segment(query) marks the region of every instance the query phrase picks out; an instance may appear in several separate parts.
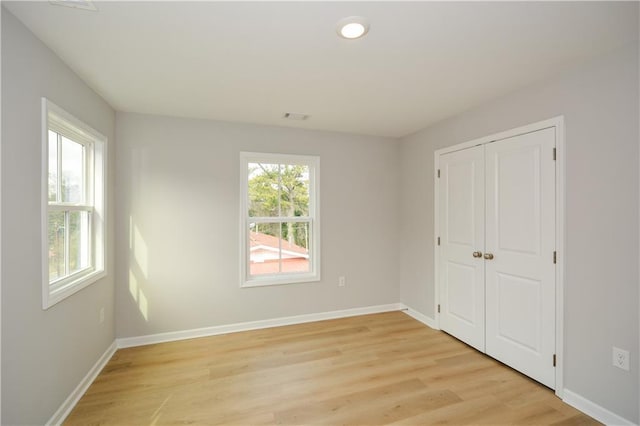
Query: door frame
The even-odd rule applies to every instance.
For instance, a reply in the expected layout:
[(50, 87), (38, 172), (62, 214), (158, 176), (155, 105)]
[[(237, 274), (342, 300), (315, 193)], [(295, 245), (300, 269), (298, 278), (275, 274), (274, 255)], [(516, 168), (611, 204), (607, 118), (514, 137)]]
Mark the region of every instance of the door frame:
[(555, 237), (557, 257), (555, 277), (556, 281), (555, 328), (556, 363), (555, 376), (555, 393), (558, 397), (563, 398), (563, 382), (564, 360), (563, 352), (564, 342), (564, 287), (565, 251), (565, 147), (564, 115), (552, 118), (489, 135), (466, 142), (443, 148), (434, 151), (434, 310), (435, 324), (440, 330), (440, 314), (437, 307), (440, 303), (439, 274), (439, 265), (440, 257), (438, 248), (439, 224), (439, 184), (438, 171), (440, 167), (440, 156), (449, 153), (540, 130), (551, 128), (555, 128), (556, 144), (556, 177), (555, 186), (556, 190), (555, 199), (556, 232)]

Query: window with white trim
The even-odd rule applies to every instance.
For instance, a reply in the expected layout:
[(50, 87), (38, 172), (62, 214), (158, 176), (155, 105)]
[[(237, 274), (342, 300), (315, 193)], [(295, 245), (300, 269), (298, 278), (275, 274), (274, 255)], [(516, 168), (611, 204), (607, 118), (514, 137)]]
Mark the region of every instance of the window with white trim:
[(43, 98), (42, 102), (43, 120), (42, 151), (43, 165), (42, 200), (43, 280), (43, 310), (89, 285), (105, 275), (105, 186), (106, 138), (102, 135), (48, 100)]
[(253, 153), (241, 152), (241, 286), (247, 287), (316, 281), (320, 279), (319, 167), (319, 157), (294, 155)]

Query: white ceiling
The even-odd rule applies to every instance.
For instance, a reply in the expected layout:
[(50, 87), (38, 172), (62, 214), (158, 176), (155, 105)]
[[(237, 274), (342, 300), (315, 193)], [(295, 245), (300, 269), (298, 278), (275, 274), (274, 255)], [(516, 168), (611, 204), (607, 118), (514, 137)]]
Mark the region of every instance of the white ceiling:
[[(95, 2), (99, 10), (94, 12), (52, 5), (47, 2), (6, 2), (2, 3), (52, 49), (116, 110), (166, 115), (309, 128), (396, 137), (407, 135), (435, 122), (564, 70), (638, 38), (638, 5), (634, 2), (513, 2)], [(364, 39), (347, 40), (336, 37), (335, 23), (350, 14), (368, 17), (372, 28)], [(294, 122), (281, 118), (286, 111), (310, 114), (308, 121)]]

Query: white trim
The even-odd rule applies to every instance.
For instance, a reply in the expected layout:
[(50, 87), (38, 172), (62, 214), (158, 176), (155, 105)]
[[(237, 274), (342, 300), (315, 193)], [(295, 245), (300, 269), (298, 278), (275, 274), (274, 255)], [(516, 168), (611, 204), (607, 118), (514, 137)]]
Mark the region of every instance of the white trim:
[[(0, 424), (2, 420), (2, 403), (1, 405), (2, 398), (1, 396), (2, 392), (1, 367), (0, 370)], [(3, 287), (1, 283), (1, 277), (0, 280), (0, 328), (2, 331), (1, 320), (1, 304), (1, 290)], [(1, 37), (2, 8), (0, 4), (0, 46), (1, 44)], [(0, 56), (0, 81), (2, 81), (1, 75), (2, 65), (1, 54)], [(1, 87), (0, 90), (0, 117), (2, 117), (1, 104), (2, 104), (1, 99)], [(1, 166), (2, 153), (1, 155), (2, 147), (2, 143), (0, 143), (0, 164)], [(2, 241), (1, 235), (2, 233), (1, 229), (1, 225), (2, 221), (0, 216), (0, 241)], [(1, 345), (2, 340), (1, 337), (1, 331), (0, 331), (0, 355), (2, 352)], [(0, 119), (0, 135), (2, 135), (2, 124)], [(0, 249), (0, 259), (2, 259), (1, 248)], [(2, 188), (1, 179), (0, 177), (0, 188)], [(1, 358), (1, 354), (0, 357), (0, 366), (2, 365)], [(0, 265), (0, 277), (2, 276), (1, 269)], [(0, 201), (0, 203), (0, 213), (2, 210)], [(0, 176), (2, 175), (0, 165)], [(0, 248), (2, 245), (0, 243)]]
[(603, 423), (607, 425), (613, 425), (628, 426), (635, 425), (634, 423), (618, 415), (595, 403), (568, 389), (564, 389), (564, 396), (563, 401), (567, 404)]
[(196, 338), (253, 330), (312, 322), (370, 314), (397, 311), (404, 309), (403, 305), (399, 303), (380, 305), (342, 310), (300, 315), (232, 324), (208, 327), (180, 331), (161, 333), (135, 337), (121, 338), (117, 339), (118, 348), (124, 348), (154, 344)]
[[(607, 425), (613, 425), (628, 426), (635, 425), (634, 423), (581, 396), (574, 392), (567, 389), (563, 389), (563, 402)], [(438, 330), (436, 320), (418, 312), (402, 303), (403, 312), (433, 329)]]
[(438, 306), (440, 302), (439, 281), (439, 272), (440, 252), (438, 242), (440, 234), (439, 220), (440, 222), (439, 212), (440, 208), (439, 203), (439, 178), (438, 173), (440, 169), (439, 160), (441, 155), (438, 151), (434, 151), (434, 184), (434, 207), (433, 211), (434, 217), (434, 235), (433, 239), (434, 253), (434, 266), (433, 270), (434, 284), (434, 300), (433, 309), (436, 328), (440, 331), (440, 314), (438, 311)]
[[(46, 423), (46, 425), (61, 425), (118, 349), (224, 334), (268, 328), (371, 314), (396, 311), (401, 311), (431, 328), (438, 330), (435, 319), (426, 316), (402, 303), (389, 304), (294, 316), (194, 329), (181, 331), (134, 337), (115, 339), (76, 387)], [(568, 389), (563, 389), (564, 402), (599, 421), (608, 425), (630, 426), (635, 424)]]
[(53, 415), (46, 423), (46, 425), (58, 425), (62, 424), (84, 394), (114, 354), (118, 348), (115, 339), (76, 387)]
[(496, 133), (469, 141), (436, 150), (434, 155), (439, 156), (448, 153), (458, 151), (478, 145), (482, 145), (499, 140), (508, 138), (552, 127), (556, 127), (564, 120), (564, 116), (558, 116), (553, 118), (526, 125)]
[(500, 140), (548, 128), (555, 127), (556, 135), (556, 236), (555, 234), (557, 255), (556, 272), (556, 355), (557, 363), (555, 373), (555, 394), (562, 399), (564, 390), (564, 349), (564, 291), (565, 227), (565, 145), (564, 116), (558, 116), (553, 118), (504, 131), (463, 143), (439, 149), (434, 151), (434, 288), (434, 312), (436, 328), (439, 329), (440, 317), (437, 311), (437, 306), (440, 302), (438, 268), (440, 258), (437, 242), (439, 231), (439, 181), (436, 173), (439, 168), (439, 159), (441, 155)]
[[(240, 218), (240, 280), (239, 287), (246, 288), (312, 282), (317, 282), (321, 279), (320, 210), (320, 157), (316, 155), (301, 155), (247, 152), (241, 151), (240, 156), (240, 207), (239, 212)], [(293, 217), (253, 218), (248, 216), (248, 182), (247, 167), (249, 163), (293, 164), (300, 165), (305, 165), (309, 167), (309, 215), (302, 217)], [(251, 220), (257, 223), (268, 223), (273, 221), (308, 222), (311, 235), (309, 246), (310, 271), (298, 273), (279, 273), (260, 276), (250, 276), (248, 269), (248, 257), (251, 250), (248, 239), (248, 224)]]
[(556, 243), (557, 260), (556, 267), (556, 333), (556, 380), (555, 393), (559, 398), (563, 398), (565, 389), (564, 388), (564, 283), (566, 235), (565, 230), (566, 219), (565, 212), (565, 178), (566, 162), (565, 139), (564, 116), (555, 117), (556, 139), (556, 233), (555, 239)]
[(415, 319), (431, 328), (435, 330), (439, 330), (436, 319), (427, 316), (403, 304), (403, 311), (409, 316)]
[[(41, 102), (41, 240), (42, 308), (45, 310), (106, 276), (107, 254), (107, 199), (106, 195), (107, 179), (107, 157), (108, 153), (107, 138), (99, 132), (87, 125), (43, 96)], [(88, 195), (84, 197), (93, 201), (93, 205), (90, 209), (91, 242), (89, 250), (91, 261), (91, 267), (79, 274), (62, 278), (58, 284), (51, 285), (49, 280), (48, 257), (48, 214), (50, 209), (48, 198), (48, 133), (52, 125), (60, 134), (77, 138), (78, 142), (91, 146), (88, 161), (89, 165), (86, 178)], [(61, 209), (75, 211), (88, 209), (86, 205), (69, 205), (68, 206), (56, 205), (51, 210)]]

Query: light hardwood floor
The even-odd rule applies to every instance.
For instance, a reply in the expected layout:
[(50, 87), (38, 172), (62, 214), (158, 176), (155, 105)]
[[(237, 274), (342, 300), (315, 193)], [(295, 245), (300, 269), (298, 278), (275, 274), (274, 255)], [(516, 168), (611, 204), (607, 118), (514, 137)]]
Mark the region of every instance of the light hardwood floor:
[(90, 425), (97, 424), (147, 425), (162, 424), (297, 424), (364, 425), (397, 424), (421, 425), (432, 424), (544, 424), (567, 425), (598, 424), (594, 420), (562, 402), (552, 391), (445, 334), (431, 329), (401, 312), (385, 313), (224, 335), (118, 350), (67, 419), (66, 424)]

